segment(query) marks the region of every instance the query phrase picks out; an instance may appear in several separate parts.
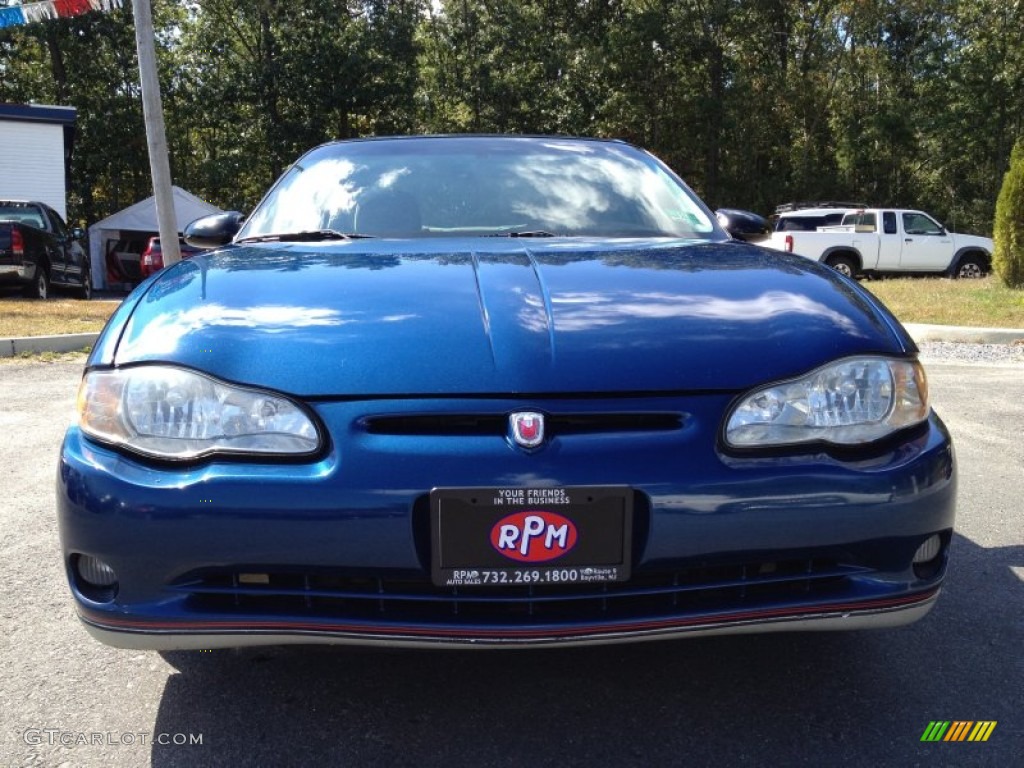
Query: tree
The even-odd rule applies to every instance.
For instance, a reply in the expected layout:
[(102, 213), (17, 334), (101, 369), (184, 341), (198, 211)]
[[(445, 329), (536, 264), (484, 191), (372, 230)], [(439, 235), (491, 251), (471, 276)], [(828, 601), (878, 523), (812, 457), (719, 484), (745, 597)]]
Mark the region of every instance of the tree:
[(993, 257), (993, 268), (1006, 285), (1012, 288), (1024, 289), (1024, 138), (1017, 142), (1011, 156), (1010, 166), (1004, 177), (997, 203), (994, 230), (995, 247)]
[[(127, 1), (122, 9), (104, 13), (89, 13), (69, 18), (54, 18), (0, 30), (0, 102), (56, 104), (77, 108), (74, 145), (67, 204), (69, 222), (90, 224), (152, 194), (142, 107), (131, 4)], [(158, 56), (164, 60), (184, 17), (176, 0), (162, 0), (153, 8), (158, 38)], [(166, 110), (169, 125), (173, 124), (174, 114)]]
[[(860, 199), (879, 205), (925, 208), (959, 231), (989, 234), (998, 188), (1015, 138), (1024, 133), (1024, 3), (999, 0), (399, 0), (154, 0), (161, 84), (174, 181), (222, 207), (248, 210), (286, 166), (309, 148), (326, 140), (383, 134), (475, 132), (558, 133), (624, 138), (653, 151), (684, 177), (712, 205), (768, 212), (778, 203), (796, 199)], [(96, 220), (150, 193), (130, 8), (0, 29), (0, 101), (69, 104), (78, 108), (77, 137), (68, 204), (73, 219)]]
[(329, 140), (379, 134), (409, 133), (414, 130), (417, 49), (414, 38), (423, 0), (201, 0), (190, 7), (168, 59), (165, 105), (175, 179), (222, 207), (249, 210), (281, 172), (306, 150)]

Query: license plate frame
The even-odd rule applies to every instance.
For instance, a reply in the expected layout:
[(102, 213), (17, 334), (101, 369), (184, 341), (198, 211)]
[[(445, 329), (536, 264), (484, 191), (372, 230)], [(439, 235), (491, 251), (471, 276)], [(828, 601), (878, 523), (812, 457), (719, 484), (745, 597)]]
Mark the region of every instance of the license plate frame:
[(452, 588), (472, 587), (489, 588), (614, 583), (628, 580), (631, 572), (633, 516), (633, 490), (627, 486), (566, 486), (562, 487), (507, 487), (435, 488), (430, 492), (431, 576), (434, 585)]

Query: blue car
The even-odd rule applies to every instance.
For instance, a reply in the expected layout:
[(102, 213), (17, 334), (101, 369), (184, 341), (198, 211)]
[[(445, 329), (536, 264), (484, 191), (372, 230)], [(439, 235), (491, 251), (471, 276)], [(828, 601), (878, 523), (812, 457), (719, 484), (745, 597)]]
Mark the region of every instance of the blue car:
[(933, 410), (915, 345), (893, 316), (855, 282), (799, 256), (760, 249), (729, 237), (706, 206), (662, 162), (625, 142), (554, 137), (464, 136), (373, 139), (330, 143), (306, 153), (285, 173), (251, 215), (220, 214), (193, 222), (185, 236), (205, 251), (141, 283), (112, 317), (89, 358), (59, 463), (57, 500), (64, 563), (79, 615), (91, 635), (113, 646), (169, 650), (289, 643), (351, 643), (402, 646), (533, 646), (628, 641), (736, 632), (892, 627), (920, 619), (935, 603), (945, 574), (954, 518), (956, 475), (951, 437)]

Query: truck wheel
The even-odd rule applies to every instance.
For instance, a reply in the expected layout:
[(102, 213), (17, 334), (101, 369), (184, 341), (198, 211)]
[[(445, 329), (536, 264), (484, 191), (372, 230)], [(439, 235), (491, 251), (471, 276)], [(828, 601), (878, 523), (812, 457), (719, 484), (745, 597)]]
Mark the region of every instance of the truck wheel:
[(50, 283), (48, 275), (45, 269), (41, 267), (37, 267), (35, 276), (32, 282), (25, 289), (24, 293), (26, 297), (46, 300), (49, 295)]
[(955, 277), (959, 279), (977, 279), (983, 277), (987, 271), (987, 266), (978, 256), (968, 255), (961, 259), (956, 269)]
[(848, 277), (853, 278), (856, 273), (856, 267), (855, 263), (849, 256), (837, 255), (828, 258), (826, 263), (838, 272)]
[(79, 290), (79, 297), (85, 300), (90, 300), (92, 295), (92, 281), (91, 274), (86, 265), (82, 286)]

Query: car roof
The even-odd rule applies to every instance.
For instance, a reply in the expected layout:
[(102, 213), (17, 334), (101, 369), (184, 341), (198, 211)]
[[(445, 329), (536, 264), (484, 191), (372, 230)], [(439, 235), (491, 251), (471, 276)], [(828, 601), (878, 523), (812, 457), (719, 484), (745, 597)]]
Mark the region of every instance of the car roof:
[(827, 208), (809, 208), (777, 214), (780, 218), (797, 218), (803, 216), (822, 216), (838, 214), (843, 216), (847, 213), (863, 210), (862, 208), (841, 208), (829, 207)]
[(497, 139), (506, 140), (544, 141), (557, 140), (607, 143), (628, 144), (624, 140), (616, 138), (592, 137), (564, 134), (523, 134), (501, 133), (453, 133), (445, 134), (394, 135), (388, 136), (371, 136), (332, 140), (326, 144), (347, 143), (399, 141), (410, 141), (443, 139), (448, 140), (492, 140)]
[(409, 142), (434, 141), (441, 140), (455, 142), (494, 141), (507, 142), (541, 143), (547, 141), (560, 141), (625, 146), (638, 148), (623, 139), (554, 134), (502, 134), (466, 133), (464, 134), (438, 134), (375, 136), (339, 139), (323, 143), (313, 150), (322, 147), (366, 143)]

